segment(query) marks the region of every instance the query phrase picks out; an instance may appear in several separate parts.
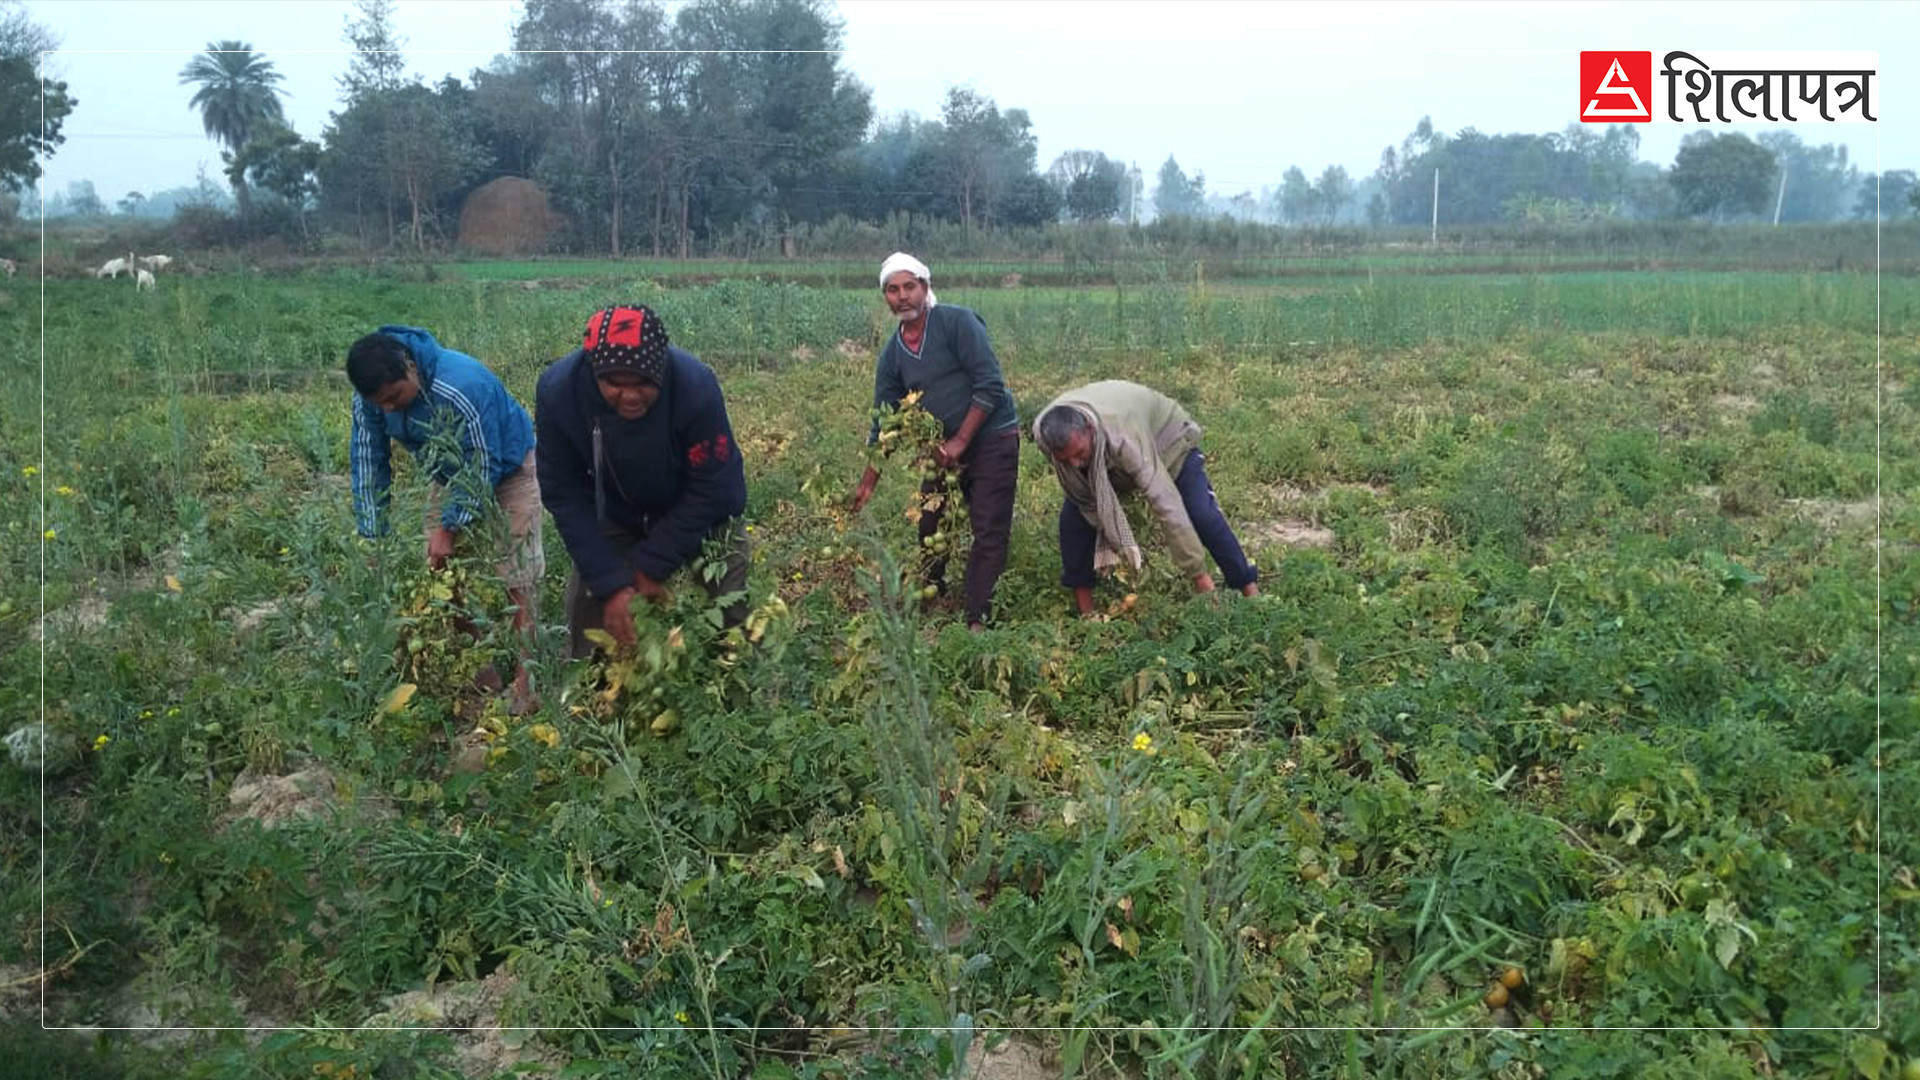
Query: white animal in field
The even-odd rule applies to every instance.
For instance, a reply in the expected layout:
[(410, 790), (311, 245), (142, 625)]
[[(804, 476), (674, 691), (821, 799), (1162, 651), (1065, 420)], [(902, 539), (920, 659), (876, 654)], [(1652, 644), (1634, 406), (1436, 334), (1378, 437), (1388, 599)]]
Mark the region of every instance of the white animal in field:
[(115, 258), (108, 261), (95, 271), (95, 277), (100, 278), (117, 278), (120, 273), (135, 269), (130, 264), (130, 259)]
[(168, 266), (172, 260), (169, 256), (162, 254), (153, 255), (140, 257), (138, 261), (150, 270), (155, 271), (161, 270)]
[(17, 269), (17, 265), (14, 260), (2, 258), (0, 258), (0, 270), (3, 270), (6, 276), (10, 278), (16, 275)]
[(142, 291), (152, 291), (155, 286), (155, 280), (152, 274), (147, 270), (136, 267), (133, 272), (136, 282), (136, 289)]

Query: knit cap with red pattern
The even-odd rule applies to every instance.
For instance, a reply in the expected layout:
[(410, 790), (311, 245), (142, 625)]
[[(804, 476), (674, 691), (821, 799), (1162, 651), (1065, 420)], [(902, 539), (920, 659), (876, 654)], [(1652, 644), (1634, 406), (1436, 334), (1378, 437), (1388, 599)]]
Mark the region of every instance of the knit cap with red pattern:
[(583, 350), (596, 378), (614, 371), (632, 371), (654, 385), (662, 385), (667, 365), (669, 336), (657, 315), (649, 307), (637, 306), (609, 306), (588, 319), (583, 341)]

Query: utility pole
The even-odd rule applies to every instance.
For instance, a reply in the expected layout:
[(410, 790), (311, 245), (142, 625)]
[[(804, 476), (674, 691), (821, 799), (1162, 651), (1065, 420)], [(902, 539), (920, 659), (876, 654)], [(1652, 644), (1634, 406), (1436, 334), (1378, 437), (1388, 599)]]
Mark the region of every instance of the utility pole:
[(1783, 166), (1780, 182), (1776, 199), (1776, 206), (1773, 217), (1773, 224), (1776, 228), (1779, 224), (1784, 198), (1784, 193), (1787, 177), (1787, 169)]
[(1438, 198), (1440, 170), (1436, 167), (1434, 171), (1432, 217), (1430, 236), (1430, 246), (1437, 246), (1437, 232)]

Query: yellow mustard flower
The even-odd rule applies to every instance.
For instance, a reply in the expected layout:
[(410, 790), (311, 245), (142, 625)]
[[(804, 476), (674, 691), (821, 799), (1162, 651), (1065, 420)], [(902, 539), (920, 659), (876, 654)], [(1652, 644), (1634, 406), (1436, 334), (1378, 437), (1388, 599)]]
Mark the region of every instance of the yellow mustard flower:
[(23, 477), (31, 478), (37, 475), (39, 471), (37, 467), (29, 464), (22, 469), (22, 473)]
[(56, 494), (63, 496), (72, 496), (77, 493), (72, 487), (65, 485), (61, 485), (55, 488)]
[(93, 741), (93, 746), (95, 750), (100, 750), (105, 748), (110, 743), (111, 738), (108, 734), (102, 733)]
[(50, 528), (43, 533), (44, 540), (49, 541), (54, 541), (57, 536), (57, 530)]

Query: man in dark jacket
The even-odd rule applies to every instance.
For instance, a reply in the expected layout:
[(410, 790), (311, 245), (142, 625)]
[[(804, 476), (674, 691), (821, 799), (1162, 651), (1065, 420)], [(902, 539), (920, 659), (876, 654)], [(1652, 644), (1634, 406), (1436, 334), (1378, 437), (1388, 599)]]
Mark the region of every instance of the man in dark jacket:
[[(920, 405), (942, 422), (944, 440), (934, 452), (938, 466), (957, 469), (973, 533), (965, 580), (965, 617), (971, 629), (979, 630), (988, 618), (995, 587), (1007, 563), (1019, 460), (1019, 430), (1016, 410), (981, 318), (970, 309), (939, 304), (930, 287), (930, 270), (913, 256), (898, 251), (884, 261), (879, 274), (883, 297), (899, 326), (877, 359), (874, 397), (876, 418), (869, 436), (870, 444), (879, 438), (878, 411), (898, 409), (909, 391), (921, 393)], [(852, 505), (856, 514), (870, 499), (880, 474), (870, 465), (860, 479)], [(945, 508), (920, 514), (917, 527), (923, 543), (938, 532)], [(935, 556), (925, 568), (928, 583), (944, 594), (945, 558)], [(929, 483), (922, 492), (940, 490)]]
[(739, 518), (746, 505), (745, 471), (713, 370), (685, 351), (672, 346), (657, 314), (644, 306), (613, 306), (590, 317), (581, 348), (549, 366), (537, 381), (535, 422), (541, 495), (573, 562), (566, 599), (573, 657), (592, 652), (584, 632), (601, 627), (623, 645), (633, 645), (636, 634), (629, 606), (636, 595), (664, 603), (666, 578), (699, 558), (710, 538), (726, 546), (726, 572), (716, 581), (702, 581), (711, 597), (736, 596), (723, 613), (727, 627), (739, 624), (746, 615), (747, 538)]

